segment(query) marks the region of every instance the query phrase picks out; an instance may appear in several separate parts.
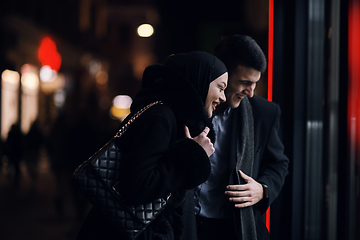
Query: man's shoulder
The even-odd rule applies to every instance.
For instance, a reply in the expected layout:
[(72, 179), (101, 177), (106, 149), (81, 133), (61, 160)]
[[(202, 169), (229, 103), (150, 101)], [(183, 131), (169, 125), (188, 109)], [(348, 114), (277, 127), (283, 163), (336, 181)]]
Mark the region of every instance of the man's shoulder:
[(259, 96), (254, 95), (252, 98), (249, 98), (249, 101), (253, 109), (268, 109), (275, 110), (278, 106), (278, 104), (271, 102), (264, 98)]

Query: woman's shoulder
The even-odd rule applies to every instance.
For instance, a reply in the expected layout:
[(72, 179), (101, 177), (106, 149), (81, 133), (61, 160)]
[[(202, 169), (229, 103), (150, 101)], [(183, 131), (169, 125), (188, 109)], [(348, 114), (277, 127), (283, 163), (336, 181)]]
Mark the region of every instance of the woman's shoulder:
[[(163, 121), (161, 119), (169, 121), (176, 121), (176, 118), (174, 113), (172, 109), (167, 105), (163, 103), (159, 103), (150, 107), (141, 114), (142, 116), (139, 117), (139, 121), (142, 122), (141, 120), (148, 121), (152, 121), (159, 122)], [(140, 110), (134, 110), (130, 116), (135, 114)]]
[(150, 114), (155, 115), (173, 116), (174, 116), (174, 113), (172, 109), (167, 105), (161, 102), (153, 106), (146, 110), (146, 111), (150, 116)]

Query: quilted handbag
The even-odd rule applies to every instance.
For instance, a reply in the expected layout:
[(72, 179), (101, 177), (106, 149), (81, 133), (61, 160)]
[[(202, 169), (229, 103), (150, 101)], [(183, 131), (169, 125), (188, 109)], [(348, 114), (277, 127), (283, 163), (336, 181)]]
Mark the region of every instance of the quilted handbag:
[(119, 234), (124, 239), (134, 239), (159, 215), (166, 206), (168, 198), (160, 198), (146, 204), (138, 205), (130, 205), (125, 203), (116, 188), (118, 181), (118, 170), (121, 168), (124, 161), (120, 150), (114, 140), (122, 136), (131, 123), (145, 111), (152, 106), (163, 103), (159, 101), (156, 101), (146, 106), (135, 114), (126, 122), (112, 139), (75, 170), (73, 177), (75, 184), (80, 191), (100, 213)]

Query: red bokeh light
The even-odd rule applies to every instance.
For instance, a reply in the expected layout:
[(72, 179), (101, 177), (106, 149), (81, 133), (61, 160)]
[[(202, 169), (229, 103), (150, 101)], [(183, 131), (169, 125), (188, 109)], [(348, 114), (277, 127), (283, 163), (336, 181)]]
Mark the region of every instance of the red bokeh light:
[(38, 50), (38, 58), (42, 65), (43, 66), (47, 65), (51, 67), (51, 69), (52, 69), (58, 72), (60, 70), (62, 59), (61, 55), (58, 53), (56, 45), (54, 41), (49, 37), (44, 37), (41, 41), (40, 46)]

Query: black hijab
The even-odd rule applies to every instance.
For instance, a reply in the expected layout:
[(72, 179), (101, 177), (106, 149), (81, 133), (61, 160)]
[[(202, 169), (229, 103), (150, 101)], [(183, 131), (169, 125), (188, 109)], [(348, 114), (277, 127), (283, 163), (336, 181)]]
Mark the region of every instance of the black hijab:
[(196, 52), (183, 53), (172, 55), (167, 58), (164, 65), (173, 69), (181, 75), (190, 81), (199, 93), (201, 98), (204, 104), (208, 93), (209, 84), (220, 76), (227, 72), (226, 66), (219, 59), (212, 55), (208, 53), (199, 51), (194, 51)]
[(148, 66), (143, 73), (142, 86), (135, 98), (131, 108), (131, 112), (135, 112), (146, 105), (157, 100), (161, 100), (174, 111), (180, 122), (188, 126), (190, 133), (193, 137), (201, 133), (207, 125), (210, 129), (208, 136), (214, 143), (215, 135), (212, 125), (211, 120), (208, 116), (204, 106), (210, 83), (227, 71), (225, 65), (213, 55), (204, 52), (196, 51), (197, 52), (182, 53), (169, 56), (164, 64), (156, 64)]

